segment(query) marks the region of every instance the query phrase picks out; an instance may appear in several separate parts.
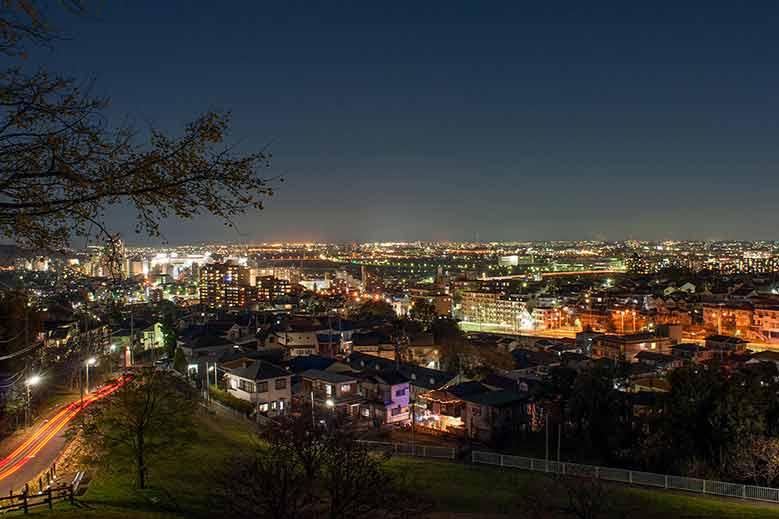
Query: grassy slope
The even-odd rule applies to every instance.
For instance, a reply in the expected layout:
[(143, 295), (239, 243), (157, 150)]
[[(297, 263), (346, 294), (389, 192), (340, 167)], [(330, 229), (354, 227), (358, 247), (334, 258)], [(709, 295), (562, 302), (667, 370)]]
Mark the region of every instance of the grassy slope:
[[(538, 478), (538, 474), (494, 467), (453, 464), (448, 462), (396, 457), (389, 462), (389, 468), (399, 474), (405, 474), (410, 485), (433, 500), (435, 511), (520, 515), (522, 507), (520, 496), (522, 492), (531, 490), (531, 481)], [(737, 501), (697, 496), (690, 494), (656, 491), (634, 487), (617, 487), (616, 498), (623, 503), (625, 508), (633, 511), (628, 517), (650, 519), (673, 517), (702, 518), (706, 517), (759, 519), (779, 517), (779, 506), (765, 505), (750, 502), (742, 504)], [(531, 491), (538, 492), (538, 484)]]
[[(75, 510), (63, 505), (53, 515), (65, 518), (88, 517), (112, 519), (165, 519), (213, 515), (213, 510), (209, 508), (209, 478), (213, 470), (242, 449), (252, 448), (253, 442), (243, 423), (226, 418), (211, 417), (202, 419), (197, 441), (179, 455), (153, 465), (150, 474), (152, 489), (144, 492), (134, 490), (132, 478), (98, 471), (82, 501), (91, 508)], [(507, 514), (522, 518), (520, 495), (538, 475), (519, 471), (482, 466), (471, 466), (447, 462), (396, 457), (388, 462), (388, 469), (404, 476), (405, 480), (433, 503), (434, 510), (442, 512), (469, 512), (474, 518), (480, 514)], [(779, 516), (779, 507), (768, 506), (635, 488), (620, 487), (617, 497), (635, 511), (629, 517), (651, 519), (673, 517), (701, 518), (710, 517), (759, 519)], [(173, 441), (170, 449), (177, 449)]]

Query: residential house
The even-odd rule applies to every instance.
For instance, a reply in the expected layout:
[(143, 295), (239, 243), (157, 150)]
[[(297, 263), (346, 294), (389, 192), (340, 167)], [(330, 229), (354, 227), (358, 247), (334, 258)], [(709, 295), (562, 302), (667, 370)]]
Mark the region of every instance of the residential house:
[(716, 354), (731, 353), (740, 354), (745, 352), (748, 341), (745, 340), (739, 337), (722, 335), (711, 335), (705, 338), (705, 346), (710, 350)]
[(671, 353), (673, 356), (688, 362), (702, 362), (711, 358), (712, 352), (696, 344), (690, 343), (683, 343), (672, 346)]
[(398, 372), (393, 370), (366, 374), (360, 378), (360, 389), (365, 401), (360, 407), (360, 417), (374, 420), (378, 424), (398, 424), (410, 422), (411, 415), (410, 400), (411, 394), (410, 383), (409, 379)]
[(460, 375), (404, 362), (400, 362), (376, 356), (356, 352), (352, 352), (345, 360), (354, 371), (387, 371), (396, 370), (401, 374), (409, 379), (411, 391), (411, 400), (416, 401), (419, 394), (460, 381)]
[(483, 383), (471, 381), (436, 390), (420, 395), (420, 400), (423, 404), (424, 410), (417, 419), (417, 424), (438, 431), (491, 443), (496, 443), (509, 437), (514, 433), (530, 429), (536, 410), (529, 394), (503, 389), (495, 389)]
[(673, 339), (666, 337), (660, 337), (651, 333), (636, 333), (638, 334), (618, 335), (603, 334), (595, 339), (593, 345), (593, 356), (613, 360), (617, 360), (632, 361), (636, 354), (645, 350), (663, 353), (670, 352), (670, 348), (674, 343)]
[(768, 362), (773, 363), (779, 370), (779, 352), (770, 350), (767, 350), (756, 353), (751, 356), (750, 360), (746, 362), (747, 365), (754, 364), (759, 364), (764, 362)]
[(301, 406), (308, 402), (314, 406), (347, 416), (358, 416), (360, 407), (363, 402), (363, 398), (360, 392), (358, 377), (352, 374), (340, 373), (314, 369), (310, 369), (300, 374), (301, 381), (300, 392), (297, 396)]
[(372, 330), (372, 331), (353, 333), (351, 339), (351, 351), (373, 355), (390, 359), (395, 359), (396, 345), (393, 343), (388, 335), (379, 331)]
[(291, 382), (291, 374), (282, 368), (263, 360), (241, 361), (237, 367), (225, 367), (225, 375), (228, 392), (236, 397), (253, 403), (256, 407), (258, 412), (271, 416), (277, 416), (288, 412), (292, 401)]
[(657, 371), (665, 371), (679, 367), (684, 364), (683, 360), (670, 354), (659, 353), (653, 351), (643, 350), (636, 354), (633, 360), (637, 363), (652, 367)]

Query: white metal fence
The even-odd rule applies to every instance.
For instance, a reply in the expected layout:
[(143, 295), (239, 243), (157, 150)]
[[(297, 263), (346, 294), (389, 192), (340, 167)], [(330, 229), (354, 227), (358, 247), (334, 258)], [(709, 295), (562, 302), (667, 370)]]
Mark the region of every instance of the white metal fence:
[(573, 463), (549, 461), (542, 459), (514, 456), (482, 451), (472, 451), (472, 463), (493, 465), (556, 474), (584, 477), (592, 477), (603, 480), (668, 489), (687, 491), (697, 493), (779, 503), (779, 489), (677, 476), (579, 464)]
[(365, 445), (370, 449), (388, 452), (398, 455), (435, 458), (454, 460), (456, 453), (454, 448), (406, 443), (399, 443), (363, 440), (358, 440), (358, 443)]

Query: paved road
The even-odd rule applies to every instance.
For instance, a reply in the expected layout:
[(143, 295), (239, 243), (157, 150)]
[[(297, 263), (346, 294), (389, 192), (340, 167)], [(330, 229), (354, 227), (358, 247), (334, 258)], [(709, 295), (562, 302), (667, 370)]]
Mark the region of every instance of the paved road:
[(65, 436), (68, 426), (78, 413), (93, 402), (102, 398), (113, 392), (127, 381), (123, 378), (114, 383), (104, 386), (85, 397), (82, 404), (80, 400), (63, 406), (55, 414), (45, 421), (34, 430), (9, 453), (0, 460), (0, 494), (7, 494), (12, 490), (17, 491), (47, 468), (54, 462), (66, 443)]

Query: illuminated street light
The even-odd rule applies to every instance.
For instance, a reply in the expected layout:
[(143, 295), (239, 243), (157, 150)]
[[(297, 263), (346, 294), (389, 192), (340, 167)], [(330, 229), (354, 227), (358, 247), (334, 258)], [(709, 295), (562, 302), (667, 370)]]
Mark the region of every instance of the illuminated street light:
[(89, 376), (89, 369), (90, 367), (95, 365), (97, 361), (95, 357), (91, 357), (85, 361), (86, 373), (86, 382), (85, 387), (86, 385), (85, 392), (88, 394), (90, 391)]
[(41, 382), (41, 377), (38, 375), (32, 375), (25, 381), (26, 389), (26, 397), (25, 420), (25, 426), (28, 427), (31, 425), (31, 388)]
[(333, 408), (335, 405), (335, 401), (334, 403), (333, 399), (327, 399), (325, 403), (326, 403), (327, 407)]

